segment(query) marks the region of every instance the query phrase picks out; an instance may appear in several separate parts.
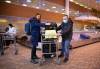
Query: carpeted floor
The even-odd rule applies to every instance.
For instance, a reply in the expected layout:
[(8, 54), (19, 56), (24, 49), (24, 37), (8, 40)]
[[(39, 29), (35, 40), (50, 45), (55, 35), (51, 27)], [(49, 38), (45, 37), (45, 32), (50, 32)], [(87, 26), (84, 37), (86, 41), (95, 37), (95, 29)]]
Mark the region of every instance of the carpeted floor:
[[(13, 47), (11, 47), (5, 51), (5, 55), (4, 56), (0, 56), (0, 69), (100, 69), (100, 43), (97, 43), (93, 44), (86, 46), (74, 49), (70, 51), (70, 58), (68, 62), (66, 63), (61, 62), (61, 65), (58, 65), (54, 63), (56, 62), (48, 63), (47, 63), (41, 66), (38, 65), (40, 64), (34, 64), (30, 62), (30, 58), (31, 50), (30, 48), (27, 48), (23, 46), (20, 46), (18, 43), (17, 45), (19, 48), (19, 53), (18, 55), (14, 55), (14, 51)], [(42, 53), (39, 51), (37, 52), (38, 56), (42, 56), (40, 54)]]

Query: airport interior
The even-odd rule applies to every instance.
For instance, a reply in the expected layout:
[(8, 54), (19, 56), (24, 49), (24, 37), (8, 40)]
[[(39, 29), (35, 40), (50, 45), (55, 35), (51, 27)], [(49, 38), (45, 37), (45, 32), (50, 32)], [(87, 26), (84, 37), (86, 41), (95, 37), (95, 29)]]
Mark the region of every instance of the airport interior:
[[(0, 0), (0, 69), (47, 69), (45, 68), (50, 69), (100, 69), (100, 0)], [(43, 44), (42, 41), (38, 43), (36, 54), (38, 55), (40, 59), (39, 59), (37, 64), (30, 62), (31, 60), (31, 50), (33, 46), (31, 41), (31, 37), (34, 35), (31, 36), (26, 34), (25, 27), (26, 23), (28, 23), (30, 19), (30, 18), (35, 17), (35, 16), (37, 13), (41, 15), (41, 23), (45, 24), (49, 23), (50, 24), (55, 23), (58, 28), (61, 24), (64, 16), (67, 15), (69, 19), (70, 18), (73, 23), (73, 31), (72, 39), (70, 42), (70, 46), (71, 46), (69, 54), (69, 60), (65, 63), (63, 63), (63, 58), (59, 59), (58, 54), (59, 56), (61, 49), (62, 51), (62, 44), (61, 46), (62, 40), (62, 35), (58, 35), (57, 33), (61, 32), (62, 31), (57, 32), (52, 31), (50, 33), (50, 29), (49, 32), (47, 34), (51, 35), (52, 38), (52, 34), (56, 34), (57, 34), (57, 39), (56, 37), (54, 40), (56, 47), (56, 56), (54, 57), (50, 57), (46, 62), (43, 57), (43, 50), (42, 52), (43, 46), (42, 48)], [(17, 32), (15, 38), (10, 38), (8, 35), (7, 37), (6, 28), (7, 28), (9, 24), (11, 24), (15, 27)], [(6, 46), (6, 44), (7, 40), (9, 40), (13, 42), (8, 45), (10, 46)], [(52, 51), (51, 50), (51, 46), (53, 45), (50, 45), (48, 50)], [(43, 37), (43, 39), (46, 38), (50, 38), (48, 37)], [(42, 38), (42, 34), (43, 34), (42, 32), (41, 36)], [(45, 29), (40, 28), (43, 30)], [(44, 36), (46, 33), (45, 31)]]

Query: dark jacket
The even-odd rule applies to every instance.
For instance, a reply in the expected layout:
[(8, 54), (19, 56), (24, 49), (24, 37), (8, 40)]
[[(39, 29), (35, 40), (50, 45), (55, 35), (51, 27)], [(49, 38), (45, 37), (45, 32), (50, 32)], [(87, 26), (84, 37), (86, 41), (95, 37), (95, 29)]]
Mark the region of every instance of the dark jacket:
[(41, 35), (40, 30), (41, 32), (40, 27), (44, 26), (44, 24), (41, 24), (39, 20), (38, 20), (34, 17), (30, 24), (31, 24), (31, 32), (32, 38), (31, 39), (33, 46), (37, 46), (39, 44), (37, 43), (41, 41)]
[(56, 29), (59, 30), (61, 29), (62, 39), (64, 40), (68, 39), (71, 40), (72, 39), (73, 31), (73, 22), (70, 20), (68, 20), (68, 23), (63, 23)]

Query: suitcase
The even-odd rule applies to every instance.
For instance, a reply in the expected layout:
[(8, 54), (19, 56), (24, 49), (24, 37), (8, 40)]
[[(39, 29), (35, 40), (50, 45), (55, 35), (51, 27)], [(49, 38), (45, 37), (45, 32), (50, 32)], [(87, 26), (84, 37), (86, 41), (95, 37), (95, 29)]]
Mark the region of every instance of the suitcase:
[[(42, 48), (43, 46), (42, 51), (44, 53), (43, 56), (45, 58), (52, 58), (52, 54), (54, 57), (56, 54), (55, 55), (56, 51), (56, 44), (43, 44)], [(46, 54), (45, 55), (45, 53), (46, 53)]]

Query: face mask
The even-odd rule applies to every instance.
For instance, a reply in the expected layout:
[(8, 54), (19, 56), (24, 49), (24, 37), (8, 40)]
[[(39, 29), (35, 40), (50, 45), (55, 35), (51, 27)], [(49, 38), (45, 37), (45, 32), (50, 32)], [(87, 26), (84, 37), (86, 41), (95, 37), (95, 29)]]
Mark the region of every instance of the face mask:
[(67, 20), (63, 20), (64, 23), (67, 23)]

